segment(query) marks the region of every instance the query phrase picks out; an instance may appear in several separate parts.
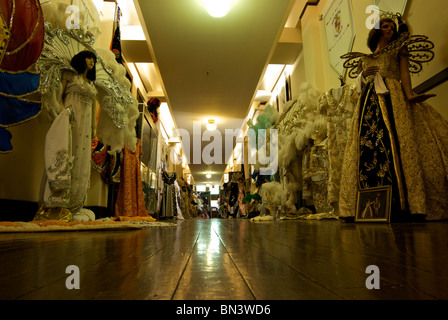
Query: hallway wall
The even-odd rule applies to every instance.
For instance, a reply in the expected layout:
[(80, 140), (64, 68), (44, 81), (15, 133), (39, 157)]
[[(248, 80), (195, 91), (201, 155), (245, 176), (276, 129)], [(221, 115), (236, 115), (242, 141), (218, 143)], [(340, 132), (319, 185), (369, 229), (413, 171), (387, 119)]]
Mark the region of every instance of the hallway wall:
[[(39, 193), (44, 164), (43, 155), (45, 135), (51, 123), (38, 116), (37, 118), (18, 126), (7, 129), (12, 133), (13, 152), (0, 155), (0, 199), (9, 199), (13, 200), (37, 202)], [(317, 6), (308, 6), (302, 20), (303, 42), (303, 51), (296, 61), (294, 71), (291, 76), (292, 94), (294, 98), (297, 94), (300, 84), (306, 81), (321, 91), (327, 91), (340, 85), (337, 75), (329, 65), (323, 21), (319, 21), (319, 15), (323, 14), (332, 0), (321, 0)], [(413, 32), (426, 35), (435, 43), (435, 59), (424, 67), (423, 71), (412, 78), (414, 86), (419, 85), (439, 72), (448, 67), (448, 39), (445, 32), (448, 28), (448, 19), (445, 19), (444, 0), (408, 0), (408, 5), (404, 17)], [(365, 25), (366, 14), (364, 9), (373, 2), (370, 0), (355, 0), (352, 4), (356, 35), (353, 51), (368, 52), (366, 41), (368, 31)], [(92, 169), (91, 189), (87, 202), (87, 206), (107, 206), (107, 188), (102, 182), (98, 174)], [(428, 92), (437, 94), (437, 98), (430, 98), (429, 102), (448, 120), (448, 81)], [(96, 47), (109, 48), (112, 33), (112, 18), (108, 19), (103, 18), (99, 27), (101, 34), (96, 41)], [(146, 98), (146, 92), (138, 82), (132, 89), (135, 96), (138, 86)], [(110, 13), (104, 16), (111, 17)], [(158, 132), (160, 140), (162, 135)]]

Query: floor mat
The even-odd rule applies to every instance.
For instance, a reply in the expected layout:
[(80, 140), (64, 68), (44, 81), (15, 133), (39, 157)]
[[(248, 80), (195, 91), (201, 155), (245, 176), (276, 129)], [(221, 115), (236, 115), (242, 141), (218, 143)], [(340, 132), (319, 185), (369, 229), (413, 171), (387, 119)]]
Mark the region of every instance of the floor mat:
[(15, 222), (0, 222), (0, 233), (29, 232), (42, 232), (65, 231), (74, 231), (97, 230), (109, 230), (142, 229), (141, 225), (125, 222), (103, 221), (74, 222), (65, 222), (53, 220), (47, 220), (49, 221)]

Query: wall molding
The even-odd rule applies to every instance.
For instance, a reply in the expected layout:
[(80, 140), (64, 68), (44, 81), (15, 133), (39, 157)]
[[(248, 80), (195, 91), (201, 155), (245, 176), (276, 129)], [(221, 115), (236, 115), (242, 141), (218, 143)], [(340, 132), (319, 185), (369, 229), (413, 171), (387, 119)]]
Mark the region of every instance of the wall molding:
[(414, 91), (418, 94), (423, 94), (436, 87), (448, 80), (448, 67), (422, 83), (414, 88)]
[(303, 9), (301, 14), (300, 15), (299, 20), (301, 20), (306, 11), (307, 7), (310, 6), (317, 6), (319, 4), (320, 0), (308, 0)]

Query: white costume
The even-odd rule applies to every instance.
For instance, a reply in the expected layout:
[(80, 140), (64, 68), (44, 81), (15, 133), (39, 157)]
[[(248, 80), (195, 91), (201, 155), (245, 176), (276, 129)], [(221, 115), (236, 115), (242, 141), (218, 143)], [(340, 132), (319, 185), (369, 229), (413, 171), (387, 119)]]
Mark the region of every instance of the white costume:
[[(41, 208), (34, 219), (58, 218), (54, 215), (45, 216), (42, 208), (63, 208), (64, 219), (67, 219), (67, 208), (73, 216), (77, 213), (84, 214), (86, 210), (82, 208), (86, 199), (90, 184), (92, 132), (97, 120), (96, 101), (99, 101), (100, 111), (96, 131), (96, 135), (103, 144), (109, 146), (111, 152), (121, 151), (125, 146), (130, 150), (135, 150), (137, 141), (135, 127), (139, 112), (137, 102), (130, 92), (131, 83), (127, 80), (125, 68), (115, 60), (114, 54), (109, 50), (95, 50), (91, 47), (95, 39), (91, 33), (80, 30), (53, 29), (50, 23), (45, 22), (45, 44), (37, 64), (41, 77), (42, 108), (52, 121), (52, 125), (46, 136), (45, 151), (45, 169), (40, 198)], [(96, 81), (86, 82), (70, 64), (71, 58), (84, 49), (93, 52), (96, 57)], [(67, 83), (64, 89), (61, 83)], [(62, 96), (63, 105), (60, 104)]]

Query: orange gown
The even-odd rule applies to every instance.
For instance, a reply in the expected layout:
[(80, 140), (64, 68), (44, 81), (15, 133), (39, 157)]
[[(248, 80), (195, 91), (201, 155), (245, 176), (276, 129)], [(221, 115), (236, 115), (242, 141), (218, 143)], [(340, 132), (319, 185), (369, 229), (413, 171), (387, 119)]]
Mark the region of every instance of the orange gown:
[(146, 208), (141, 178), (140, 163), (140, 158), (142, 154), (141, 140), (138, 140), (135, 151), (130, 150), (125, 147), (123, 150), (124, 154), (121, 174), (121, 180), (119, 185), (115, 207), (115, 217), (147, 217), (150, 221), (156, 220), (150, 216)]

